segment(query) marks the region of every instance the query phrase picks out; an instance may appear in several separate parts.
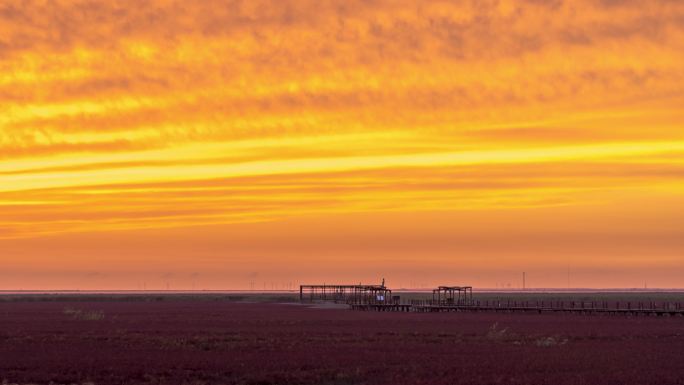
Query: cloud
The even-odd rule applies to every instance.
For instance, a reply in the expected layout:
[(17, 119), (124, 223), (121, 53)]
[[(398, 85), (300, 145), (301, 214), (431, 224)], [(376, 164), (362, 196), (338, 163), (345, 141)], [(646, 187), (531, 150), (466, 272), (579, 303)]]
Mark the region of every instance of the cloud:
[(2, 222), (18, 230), (5, 237), (24, 237), (53, 232), (88, 231), (109, 231), (119, 229), (192, 226), (212, 224), (275, 221), (302, 215), (333, 215), (337, 213), (387, 211), (476, 210), (523, 207), (538, 207), (581, 204), (588, 201), (608, 201), (599, 195), (626, 189), (636, 189), (657, 185), (677, 184), (684, 175), (684, 166), (653, 156), (642, 164), (618, 160), (608, 161), (504, 163), (480, 165), (381, 168), (377, 169), (246, 176), (231, 178), (152, 183), (97, 185), (76, 185), (69, 187), (0, 193), (0, 201), (5, 202), (2, 207)]
[[(617, 197), (639, 193), (650, 197), (638, 206), (659, 205), (664, 195), (676, 203), (682, 188), (684, 3), (676, 1), (507, 1), (400, 2), (388, 1), (153, 1), (140, 3), (79, 0), (66, 2), (3, 1), (0, 10), (0, 238), (48, 238), (178, 228), (201, 238), (200, 225), (248, 229), (248, 223), (280, 223), (297, 218), (337, 218), (349, 213), (381, 215), (431, 212), (478, 213), (468, 221), (504, 220), (507, 210), (533, 211), (550, 208), (577, 207), (629, 214), (636, 202), (625, 198), (617, 208), (610, 205)], [(548, 234), (547, 246), (577, 242), (597, 243), (594, 234), (578, 234), (559, 240)], [(645, 241), (634, 242), (634, 253), (647, 252), (652, 222), (641, 230)], [(527, 226), (522, 222), (499, 230), (493, 237), (505, 241), (508, 229)], [(368, 247), (399, 250), (388, 238)], [(677, 253), (679, 245), (666, 232), (661, 238)], [(622, 223), (596, 215), (599, 227)], [(240, 275), (244, 278), (261, 267), (249, 265)], [(418, 254), (419, 241), (404, 248)], [(580, 230), (586, 219), (569, 221)], [(156, 255), (151, 261), (159, 265), (165, 259)]]

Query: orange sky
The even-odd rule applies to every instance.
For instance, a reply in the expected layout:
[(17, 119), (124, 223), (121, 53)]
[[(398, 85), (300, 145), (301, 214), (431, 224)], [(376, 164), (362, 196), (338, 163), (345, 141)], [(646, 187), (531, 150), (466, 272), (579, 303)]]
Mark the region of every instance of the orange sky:
[(391, 287), (470, 283), (477, 287), (518, 286), (523, 269), (531, 287), (684, 287), (684, 2), (663, 0), (543, 1), (205, 1), (55, 1), (3, 1), (0, 5), (0, 289), (128, 289), (251, 288), (281, 288), (303, 282), (377, 282), (384, 276)]

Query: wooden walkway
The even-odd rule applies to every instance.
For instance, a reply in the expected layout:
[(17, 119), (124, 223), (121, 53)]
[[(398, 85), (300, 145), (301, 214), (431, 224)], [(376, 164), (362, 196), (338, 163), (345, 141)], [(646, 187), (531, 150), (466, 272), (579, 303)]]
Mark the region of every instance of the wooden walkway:
[(574, 303), (566, 304), (562, 302), (551, 303), (501, 302), (486, 303), (478, 302), (470, 305), (434, 304), (426, 301), (406, 304), (366, 303), (349, 303), (350, 309), (362, 311), (405, 312), (431, 313), (436, 312), (479, 312), (526, 313), (553, 313), (609, 315), (644, 316), (684, 316), (684, 307), (678, 303), (662, 303), (658, 304), (652, 303), (621, 303), (609, 304), (605, 302)]

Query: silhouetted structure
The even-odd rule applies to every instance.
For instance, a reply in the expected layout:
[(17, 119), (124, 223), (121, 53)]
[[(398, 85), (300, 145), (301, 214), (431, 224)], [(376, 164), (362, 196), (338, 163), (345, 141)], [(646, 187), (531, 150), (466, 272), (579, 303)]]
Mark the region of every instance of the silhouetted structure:
[(476, 312), (501, 312), (510, 313), (514, 312), (594, 314), (640, 316), (675, 316), (684, 317), (684, 305), (680, 303), (656, 302), (644, 303), (620, 302), (610, 303), (606, 301), (577, 302), (551, 301), (527, 301), (473, 300), (472, 286), (440, 286), (432, 291), (432, 299), (411, 299), (407, 302), (402, 303), (399, 296), (392, 296), (392, 291), (384, 286), (384, 278), (381, 285), (300, 285), (300, 301), (326, 300), (347, 303), (351, 309), (369, 311), (410, 312), (459, 312), (463, 311)]
[(380, 285), (366, 285), (362, 284), (354, 285), (300, 285), (300, 301), (314, 301), (318, 300), (351, 303), (388, 303), (392, 301), (392, 291), (385, 286), (384, 282)]
[(471, 286), (440, 286), (436, 289), (434, 289), (432, 297), (433, 303), (440, 305), (469, 305), (473, 303), (472, 288)]

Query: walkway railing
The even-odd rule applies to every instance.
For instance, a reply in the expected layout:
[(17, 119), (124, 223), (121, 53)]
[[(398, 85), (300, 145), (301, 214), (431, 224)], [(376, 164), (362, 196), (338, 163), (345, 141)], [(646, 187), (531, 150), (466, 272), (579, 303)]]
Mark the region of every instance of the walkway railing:
[(562, 313), (628, 315), (679, 316), (684, 316), (684, 305), (680, 303), (648, 301), (650, 302), (592, 301), (510, 301), (490, 300), (455, 303), (449, 303), (445, 301), (419, 300), (412, 300), (407, 303), (392, 302), (349, 303), (350, 308), (354, 310), (375, 311), (420, 312), (512, 312), (539, 313)]

